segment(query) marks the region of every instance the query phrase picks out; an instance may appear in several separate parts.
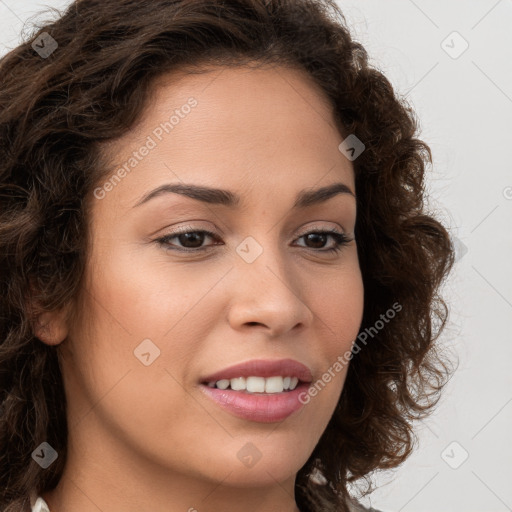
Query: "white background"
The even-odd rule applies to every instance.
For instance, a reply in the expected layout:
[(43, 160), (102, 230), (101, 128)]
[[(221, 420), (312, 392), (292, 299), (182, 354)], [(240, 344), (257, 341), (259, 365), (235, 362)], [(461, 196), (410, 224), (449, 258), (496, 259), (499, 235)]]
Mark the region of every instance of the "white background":
[[(449, 227), (458, 247), (458, 261), (443, 291), (451, 306), (450, 322), (441, 340), (458, 357), (459, 365), (433, 417), (418, 426), (419, 446), (406, 463), (395, 471), (376, 475), (375, 482), (381, 487), (363, 502), (387, 512), (512, 512), (512, 370), (512, 337), (510, 329), (512, 314), (512, 169), (510, 153), (512, 139), (512, 0), (448, 0), (338, 0), (356, 39), (363, 43), (371, 56), (371, 63), (386, 74), (394, 86), (414, 107), (420, 120), (420, 137), (430, 145), (435, 159), (427, 180), (431, 206)], [(63, 8), (69, 1), (0, 0), (0, 54), (19, 44), (24, 23), (45, 6)], [(451, 468), (461, 462), (467, 451), (468, 457), (457, 469)], [(468, 49), (458, 55), (466, 40)]]

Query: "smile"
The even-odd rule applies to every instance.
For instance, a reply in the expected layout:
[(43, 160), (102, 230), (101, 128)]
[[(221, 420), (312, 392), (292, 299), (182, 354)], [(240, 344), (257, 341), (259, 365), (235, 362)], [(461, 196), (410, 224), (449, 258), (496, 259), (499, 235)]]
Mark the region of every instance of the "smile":
[(268, 394), (279, 393), (290, 390), (293, 391), (297, 386), (299, 380), (296, 376), (290, 377), (274, 376), (265, 378), (257, 376), (250, 376), (246, 378), (244, 376), (235, 378), (208, 382), (207, 385), (210, 387), (224, 390), (228, 388), (235, 391), (246, 391), (249, 393), (264, 393)]

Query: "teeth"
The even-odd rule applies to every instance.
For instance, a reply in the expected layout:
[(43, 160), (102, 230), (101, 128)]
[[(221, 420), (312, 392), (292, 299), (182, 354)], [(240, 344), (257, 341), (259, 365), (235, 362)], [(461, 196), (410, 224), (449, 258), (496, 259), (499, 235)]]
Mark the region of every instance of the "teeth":
[(272, 377), (265, 379), (265, 392), (268, 393), (279, 393), (283, 391), (284, 385), (284, 379), (279, 376), (275, 376), (277, 377)]
[(222, 389), (224, 389), (223, 390), (228, 388), (230, 384), (230, 381), (226, 379), (223, 379), (216, 382), (217, 388)]
[(246, 381), (245, 377), (240, 377), (238, 378), (234, 378), (230, 380), (230, 385), (232, 390), (245, 390), (246, 388)]
[(216, 387), (223, 390), (230, 388), (236, 391), (246, 391), (250, 393), (266, 393), (271, 394), (276, 393), (280, 393), (287, 390), (294, 390), (298, 384), (299, 380), (297, 377), (290, 377), (274, 376), (266, 378), (255, 376), (246, 377), (241, 377), (229, 379), (222, 379), (215, 382), (208, 382), (208, 387)]
[(265, 391), (265, 378), (259, 377), (251, 376), (247, 378), (246, 383), (246, 390), (253, 393), (257, 392), (261, 393)]

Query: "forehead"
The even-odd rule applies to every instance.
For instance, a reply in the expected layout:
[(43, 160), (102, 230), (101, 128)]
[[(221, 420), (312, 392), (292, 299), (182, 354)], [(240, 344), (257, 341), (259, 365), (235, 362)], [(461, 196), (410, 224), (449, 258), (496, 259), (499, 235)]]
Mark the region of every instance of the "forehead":
[(227, 188), (243, 191), (261, 187), (263, 192), (274, 187), (297, 189), (325, 185), (341, 179), (353, 189), (353, 176), (351, 163), (340, 153), (338, 146), (344, 137), (337, 129), (331, 106), (323, 92), (304, 71), (288, 68), (267, 66), (260, 68), (238, 67), (215, 67), (206, 69), (199, 73), (178, 72), (163, 76), (154, 83), (141, 119), (133, 129), (123, 137), (106, 146), (104, 152), (111, 161), (113, 171), (127, 161), (136, 149), (151, 141), (151, 150), (130, 170), (129, 175), (114, 192), (130, 196), (130, 202), (134, 203), (148, 188), (165, 183), (181, 181), (213, 186), (221, 183)]

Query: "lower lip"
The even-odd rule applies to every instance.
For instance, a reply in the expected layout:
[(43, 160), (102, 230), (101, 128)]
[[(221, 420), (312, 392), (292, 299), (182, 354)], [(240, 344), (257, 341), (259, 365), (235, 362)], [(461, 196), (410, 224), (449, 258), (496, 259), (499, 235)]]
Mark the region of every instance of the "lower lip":
[(300, 383), (294, 390), (271, 394), (249, 393), (245, 391), (236, 391), (229, 389), (224, 390), (216, 388), (212, 388), (206, 385), (201, 384), (201, 390), (218, 404), (222, 408), (234, 415), (240, 418), (256, 422), (267, 423), (278, 422), (285, 419), (304, 405), (299, 399), (299, 396), (309, 388), (309, 383)]

